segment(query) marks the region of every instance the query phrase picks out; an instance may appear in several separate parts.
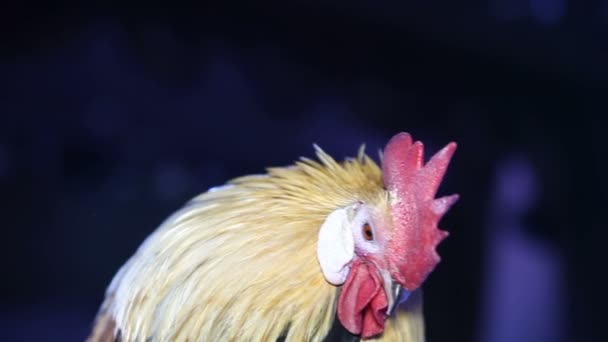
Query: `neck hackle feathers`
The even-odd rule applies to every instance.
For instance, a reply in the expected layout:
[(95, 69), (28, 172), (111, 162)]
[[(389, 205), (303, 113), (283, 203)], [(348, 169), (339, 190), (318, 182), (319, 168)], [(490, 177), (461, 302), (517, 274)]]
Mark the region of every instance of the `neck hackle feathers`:
[(122, 336), (122, 341), (158, 340), (273, 341), (282, 336), (288, 341), (322, 341), (335, 320), (335, 305), (339, 288), (327, 283), (319, 269), (315, 255), (319, 227), (331, 211), (357, 200), (376, 201), (383, 199), (381, 168), (363, 152), (356, 158), (338, 162), (317, 148), (318, 161), (304, 158), (293, 166), (269, 168), (267, 174), (239, 177), (220, 189), (200, 194), (153, 232), (116, 275), (108, 289), (100, 318), (111, 317), (112, 334)]

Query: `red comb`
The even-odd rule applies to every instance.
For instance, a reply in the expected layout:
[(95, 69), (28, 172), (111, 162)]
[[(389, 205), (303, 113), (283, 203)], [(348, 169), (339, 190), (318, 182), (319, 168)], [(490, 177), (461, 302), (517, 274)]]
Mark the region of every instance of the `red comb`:
[(395, 280), (408, 290), (412, 291), (419, 287), (441, 259), (434, 248), (449, 234), (437, 228), (438, 221), (458, 199), (458, 194), (435, 199), (435, 195), (457, 145), (453, 141), (433, 156), (427, 164), (423, 166), (424, 150), (423, 145), (420, 141), (412, 142), (411, 136), (407, 133), (399, 133), (389, 141), (384, 151), (382, 164), (384, 183), (387, 189), (391, 194), (391, 203), (394, 228), (392, 236), (387, 248), (387, 258), (391, 266), (391, 274)]

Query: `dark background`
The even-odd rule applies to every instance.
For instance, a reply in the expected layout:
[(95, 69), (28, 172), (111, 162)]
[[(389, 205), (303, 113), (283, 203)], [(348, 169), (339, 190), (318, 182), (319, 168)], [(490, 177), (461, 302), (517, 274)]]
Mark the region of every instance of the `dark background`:
[(428, 341), (601, 341), (604, 306), (598, 300), (605, 287), (602, 257), (606, 234), (604, 216), (607, 191), (605, 131), (607, 62), (608, 1), (527, 0), (339, 1), (282, 1), (160, 6), (153, 3), (9, 3), (0, 12), (0, 208), (2, 231), (0, 299), (0, 339), (8, 341), (83, 341), (111, 277), (141, 242), (167, 216), (193, 196), (235, 176), (262, 172), (264, 167), (289, 164), (300, 156), (312, 156), (314, 142), (339, 159), (353, 155), (363, 141), (372, 153), (383, 146), (393, 134), (406, 130), (425, 142), (428, 155), (454, 139), (460, 145), (441, 190), (445, 194), (460, 192), (461, 200), (441, 223), (452, 235), (438, 248), (444, 260), (424, 286)]

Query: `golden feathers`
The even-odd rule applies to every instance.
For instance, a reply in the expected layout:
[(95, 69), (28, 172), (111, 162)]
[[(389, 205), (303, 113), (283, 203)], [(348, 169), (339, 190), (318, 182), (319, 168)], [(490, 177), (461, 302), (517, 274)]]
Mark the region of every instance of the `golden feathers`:
[(136, 253), (122, 268), (109, 286), (102, 313), (112, 318), (123, 341), (143, 341), (151, 337), (156, 341), (200, 340), (213, 341), (273, 341), (285, 334), (288, 341), (320, 341), (327, 334), (335, 317), (335, 305), (338, 289), (325, 281), (320, 271), (316, 256), (318, 229), (327, 215), (334, 209), (348, 205), (355, 201), (380, 202), (387, 200), (378, 165), (360, 150), (358, 157), (339, 163), (316, 146), (318, 162), (304, 158), (293, 166), (270, 168), (267, 175), (244, 176), (233, 180), (225, 187), (199, 195), (171, 217), (149, 236)]

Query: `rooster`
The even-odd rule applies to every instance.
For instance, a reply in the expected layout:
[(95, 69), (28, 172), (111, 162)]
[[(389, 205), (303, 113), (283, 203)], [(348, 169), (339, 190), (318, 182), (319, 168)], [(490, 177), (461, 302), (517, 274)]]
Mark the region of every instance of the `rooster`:
[(424, 164), (423, 144), (400, 132), (389, 141), (381, 156), (381, 168), (360, 148), (358, 156), (339, 163), (315, 145), (317, 160), (303, 158), (290, 167), (268, 168), (267, 174), (244, 176), (199, 195), (165, 221), (139, 248), (114, 277), (108, 288), (88, 341), (318, 341), (331, 340), (424, 341), (424, 325), (420, 287), (440, 259), (434, 248), (448, 233), (437, 228), (438, 221), (457, 199), (457, 195), (434, 198), (457, 144), (451, 142)]

